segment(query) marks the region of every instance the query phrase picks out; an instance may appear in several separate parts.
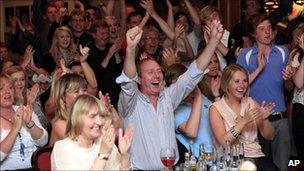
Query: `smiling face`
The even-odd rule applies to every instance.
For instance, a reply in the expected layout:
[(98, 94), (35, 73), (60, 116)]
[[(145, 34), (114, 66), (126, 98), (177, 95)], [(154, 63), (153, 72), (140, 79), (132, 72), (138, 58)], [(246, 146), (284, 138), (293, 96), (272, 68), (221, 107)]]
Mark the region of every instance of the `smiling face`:
[(146, 95), (149, 96), (158, 96), (163, 87), (163, 81), (164, 79), (161, 67), (160, 66), (156, 61), (150, 60), (149, 59), (142, 62), (140, 66), (140, 80), (139, 80), (141, 92)]
[(87, 89), (82, 87), (76, 90), (67, 91), (65, 94), (64, 99), (65, 104), (67, 109), (70, 109), (73, 102), (77, 97), (83, 94), (86, 94), (87, 93)]
[(9, 78), (0, 76), (0, 106), (5, 108), (7, 107), (11, 107), (13, 105), (14, 99), (14, 87), (12, 82)]
[(151, 31), (148, 31), (145, 35), (143, 39), (144, 43), (144, 50), (149, 56), (153, 56), (156, 52), (158, 48), (159, 44), (159, 36), (157, 32), (155, 31), (149, 30)]
[(18, 71), (20, 72), (16, 72), (12, 74), (11, 75), (12, 78), (14, 83), (14, 87), (16, 92), (16, 94), (22, 94), (25, 88), (26, 81), (25, 80), (25, 75), (23, 71)]
[(81, 136), (82, 136), (88, 139), (93, 140), (97, 139), (101, 135), (101, 131), (102, 127), (105, 123), (106, 119), (103, 115), (100, 114), (98, 108), (96, 107), (97, 108), (93, 108), (88, 114), (84, 114), (82, 117), (83, 124), (82, 127)]
[(68, 120), (66, 129), (67, 133), (67, 137), (76, 138), (74, 139), (81, 138), (87, 141), (87, 140), (92, 142), (101, 136), (101, 130), (106, 121), (106, 120), (110, 119), (109, 115), (104, 104), (100, 102), (100, 100), (93, 96), (85, 94), (86, 95), (80, 95), (80, 96), (76, 98), (71, 110), (71, 114)]
[(72, 16), (71, 17), (71, 25), (73, 32), (80, 33), (82, 33), (84, 30), (84, 17), (80, 15), (74, 15)]
[(246, 74), (244, 72), (240, 71), (236, 71), (233, 75), (227, 87), (227, 93), (228, 97), (233, 97), (239, 99), (240, 99), (245, 96), (248, 86), (248, 78)]
[(59, 31), (57, 37), (57, 39), (59, 47), (64, 48), (62, 49), (67, 49), (69, 46), (71, 42), (71, 36), (68, 32), (61, 30), (63, 31)]
[(269, 20), (264, 20), (263, 22), (259, 23), (255, 31), (254, 36), (257, 43), (258, 44), (266, 45), (270, 45), (272, 42), (274, 38), (274, 35), (272, 26)]

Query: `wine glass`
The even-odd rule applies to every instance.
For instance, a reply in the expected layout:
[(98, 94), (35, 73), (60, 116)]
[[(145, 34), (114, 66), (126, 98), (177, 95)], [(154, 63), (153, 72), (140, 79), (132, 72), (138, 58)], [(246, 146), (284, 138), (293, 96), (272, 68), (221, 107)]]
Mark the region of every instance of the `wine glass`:
[(213, 144), (208, 143), (204, 145), (204, 152), (205, 158), (204, 156), (206, 164), (207, 164), (210, 168), (212, 164), (215, 159), (215, 150), (213, 146)]
[(160, 153), (160, 157), (162, 162), (164, 166), (169, 168), (170, 170), (174, 164), (174, 163), (176, 159), (176, 153), (174, 148), (162, 148)]

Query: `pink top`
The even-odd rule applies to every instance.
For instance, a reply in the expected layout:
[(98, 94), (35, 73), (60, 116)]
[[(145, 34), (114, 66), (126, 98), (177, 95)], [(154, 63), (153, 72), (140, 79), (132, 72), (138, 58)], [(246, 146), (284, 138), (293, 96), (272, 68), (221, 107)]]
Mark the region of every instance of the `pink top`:
[[(261, 147), (258, 142), (257, 131), (257, 126), (255, 121), (248, 123), (242, 130), (237, 140), (238, 141), (244, 144), (244, 152), (245, 157), (249, 157), (253, 158), (258, 157), (265, 156), (261, 150)], [(225, 98), (221, 98), (221, 100), (215, 102), (211, 105), (214, 105), (222, 117), (224, 122), (226, 131), (230, 130), (232, 126), (236, 125), (236, 120), (238, 115), (230, 108), (224, 99)], [(241, 109), (240, 116), (244, 116), (246, 110), (249, 110), (255, 107), (255, 103), (252, 98), (248, 97), (244, 97), (242, 100), (241, 105)]]

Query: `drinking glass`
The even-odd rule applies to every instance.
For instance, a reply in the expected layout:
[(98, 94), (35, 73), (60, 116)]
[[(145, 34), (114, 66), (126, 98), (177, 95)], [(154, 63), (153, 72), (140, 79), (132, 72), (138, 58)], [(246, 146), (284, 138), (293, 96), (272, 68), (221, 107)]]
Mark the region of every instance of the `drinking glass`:
[(205, 144), (204, 148), (205, 158), (206, 164), (210, 167), (215, 158), (215, 153), (214, 155), (215, 150), (214, 149), (213, 144)]
[(162, 148), (160, 153), (160, 157), (162, 162), (164, 166), (170, 169), (171, 169), (174, 164), (174, 163), (176, 159), (176, 153), (174, 148)]

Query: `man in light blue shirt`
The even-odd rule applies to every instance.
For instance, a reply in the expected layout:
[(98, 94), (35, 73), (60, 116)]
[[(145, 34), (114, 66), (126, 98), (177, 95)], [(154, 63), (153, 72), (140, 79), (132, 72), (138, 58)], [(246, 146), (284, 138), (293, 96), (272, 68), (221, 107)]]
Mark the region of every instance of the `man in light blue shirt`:
[(133, 141), (130, 151), (132, 163), (134, 169), (151, 170), (160, 170), (164, 167), (160, 159), (160, 153), (161, 149), (166, 147), (175, 148), (177, 153), (177, 146), (175, 137), (174, 120), (173, 113), (179, 104), (194, 88), (201, 79), (203, 75), (203, 71), (207, 66), (223, 34), (223, 29), (220, 21), (214, 21), (211, 33), (210, 41), (200, 56), (190, 65), (188, 70), (184, 74), (180, 76), (176, 83), (164, 89), (164, 79), (161, 66), (151, 58), (140, 61), (137, 68), (135, 62), (135, 55), (136, 47), (142, 35), (142, 29), (135, 27), (129, 30), (126, 35), (127, 41), (127, 46), (126, 55), (123, 72), (121, 76), (117, 78), (117, 83), (121, 83), (122, 92), (119, 101), (118, 111), (124, 117), (126, 126), (131, 123), (135, 125)]

